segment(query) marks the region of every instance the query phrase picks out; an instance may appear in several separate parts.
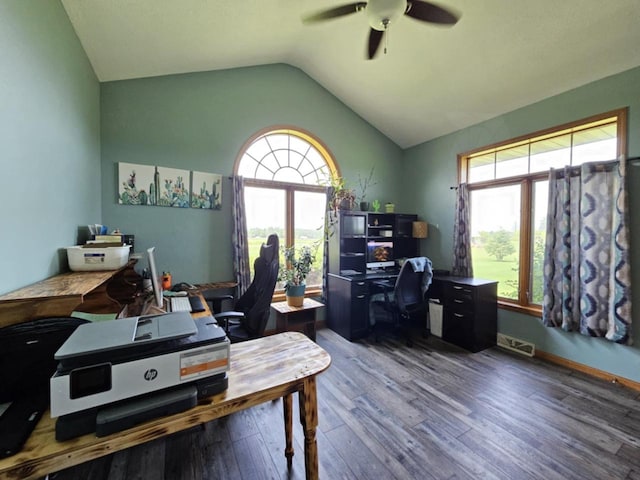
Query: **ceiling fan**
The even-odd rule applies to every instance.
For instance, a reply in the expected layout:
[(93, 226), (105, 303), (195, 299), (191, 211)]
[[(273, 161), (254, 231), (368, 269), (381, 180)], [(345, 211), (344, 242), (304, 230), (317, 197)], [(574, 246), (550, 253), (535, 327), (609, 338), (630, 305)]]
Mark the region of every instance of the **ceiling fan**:
[(324, 10), (303, 18), (303, 23), (314, 23), (356, 13), (364, 10), (368, 17), (370, 28), (368, 44), (368, 58), (372, 59), (376, 54), (382, 40), (390, 25), (396, 22), (403, 14), (420, 21), (444, 25), (454, 25), (459, 20), (459, 16), (434, 4), (420, 0), (370, 0), (366, 2), (356, 2)]

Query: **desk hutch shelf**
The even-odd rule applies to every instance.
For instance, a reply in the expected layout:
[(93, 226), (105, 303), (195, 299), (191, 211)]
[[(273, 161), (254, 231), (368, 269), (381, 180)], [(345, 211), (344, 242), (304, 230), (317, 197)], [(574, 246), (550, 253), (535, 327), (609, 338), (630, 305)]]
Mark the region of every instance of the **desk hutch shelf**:
[(412, 222), (418, 219), (416, 214), (377, 213), (373, 212), (340, 212), (334, 235), (329, 240), (328, 306), (327, 325), (344, 337), (351, 340), (366, 336), (370, 330), (369, 319), (369, 280), (366, 275), (367, 255), (367, 242), (372, 241), (389, 241), (393, 243), (394, 259), (414, 257), (418, 255), (418, 239), (412, 238)]

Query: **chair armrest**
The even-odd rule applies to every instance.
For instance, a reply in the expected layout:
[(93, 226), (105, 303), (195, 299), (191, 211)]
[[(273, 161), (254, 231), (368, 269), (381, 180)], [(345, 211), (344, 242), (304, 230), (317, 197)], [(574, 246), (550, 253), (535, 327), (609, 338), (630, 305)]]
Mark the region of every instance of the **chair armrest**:
[(395, 283), (393, 283), (388, 280), (378, 280), (376, 281), (372, 281), (371, 284), (384, 289), (390, 288), (394, 288)]
[(201, 294), (205, 300), (210, 306), (212, 313), (215, 313), (221, 310), (223, 301), (229, 300), (230, 301), (234, 299), (234, 295), (227, 294), (221, 295), (212, 293), (205, 293), (207, 292)]
[(206, 301), (214, 301), (233, 300), (234, 296), (229, 294), (221, 295), (217, 295), (204, 293), (202, 294)]
[(393, 289), (396, 283), (392, 283), (388, 280), (380, 280), (371, 282), (371, 285), (382, 289), (382, 293), (384, 294), (384, 300), (386, 304), (390, 304), (391, 300), (389, 297), (389, 292), (394, 290)]
[(213, 317), (216, 321), (225, 331), (228, 337), (229, 335), (229, 330), (230, 326), (240, 324), (240, 320), (246, 316), (243, 312), (231, 311), (226, 311), (216, 314), (214, 314)]
[(245, 317), (245, 314), (243, 312), (231, 311), (224, 311), (226, 312), (221, 312), (213, 315), (213, 316), (216, 320), (231, 319), (240, 319)]

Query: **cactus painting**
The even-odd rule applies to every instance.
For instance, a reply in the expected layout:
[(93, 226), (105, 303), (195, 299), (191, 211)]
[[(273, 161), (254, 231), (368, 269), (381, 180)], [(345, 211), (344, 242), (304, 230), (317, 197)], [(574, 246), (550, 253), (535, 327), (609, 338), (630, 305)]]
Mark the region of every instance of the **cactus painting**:
[(118, 203), (125, 205), (136, 205), (165, 206), (183, 208), (194, 208), (220, 210), (222, 206), (221, 198), (222, 192), (222, 175), (206, 173), (163, 167), (119, 162), (118, 167)]
[(126, 205), (147, 205), (168, 206), (184, 208), (188, 208), (190, 203), (189, 180), (189, 171), (162, 167), (120, 162), (118, 166), (118, 180), (119, 184), (118, 197), (118, 203)]
[(222, 176), (219, 174), (215, 174), (192, 171), (191, 184), (191, 208), (220, 210), (222, 206), (221, 198), (222, 190)]
[(154, 204), (154, 192), (149, 188), (153, 183), (155, 170), (154, 166), (125, 163), (118, 163), (118, 170), (119, 187), (118, 196), (118, 203), (129, 205), (149, 205)]
[(157, 181), (155, 187), (158, 205), (182, 208), (188, 208), (190, 195), (189, 184), (189, 171), (185, 170), (163, 167), (156, 167), (158, 172)]

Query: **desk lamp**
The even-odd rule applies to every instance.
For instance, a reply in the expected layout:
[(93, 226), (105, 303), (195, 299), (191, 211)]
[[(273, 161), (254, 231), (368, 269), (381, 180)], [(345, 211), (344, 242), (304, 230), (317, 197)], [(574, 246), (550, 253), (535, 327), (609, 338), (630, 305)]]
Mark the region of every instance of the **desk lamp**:
[[(418, 239), (422, 239), (427, 238), (428, 234), (428, 224), (423, 221), (413, 221), (412, 224), (412, 237)], [(420, 245), (418, 242), (418, 246), (417, 251), (419, 257), (420, 255)]]

